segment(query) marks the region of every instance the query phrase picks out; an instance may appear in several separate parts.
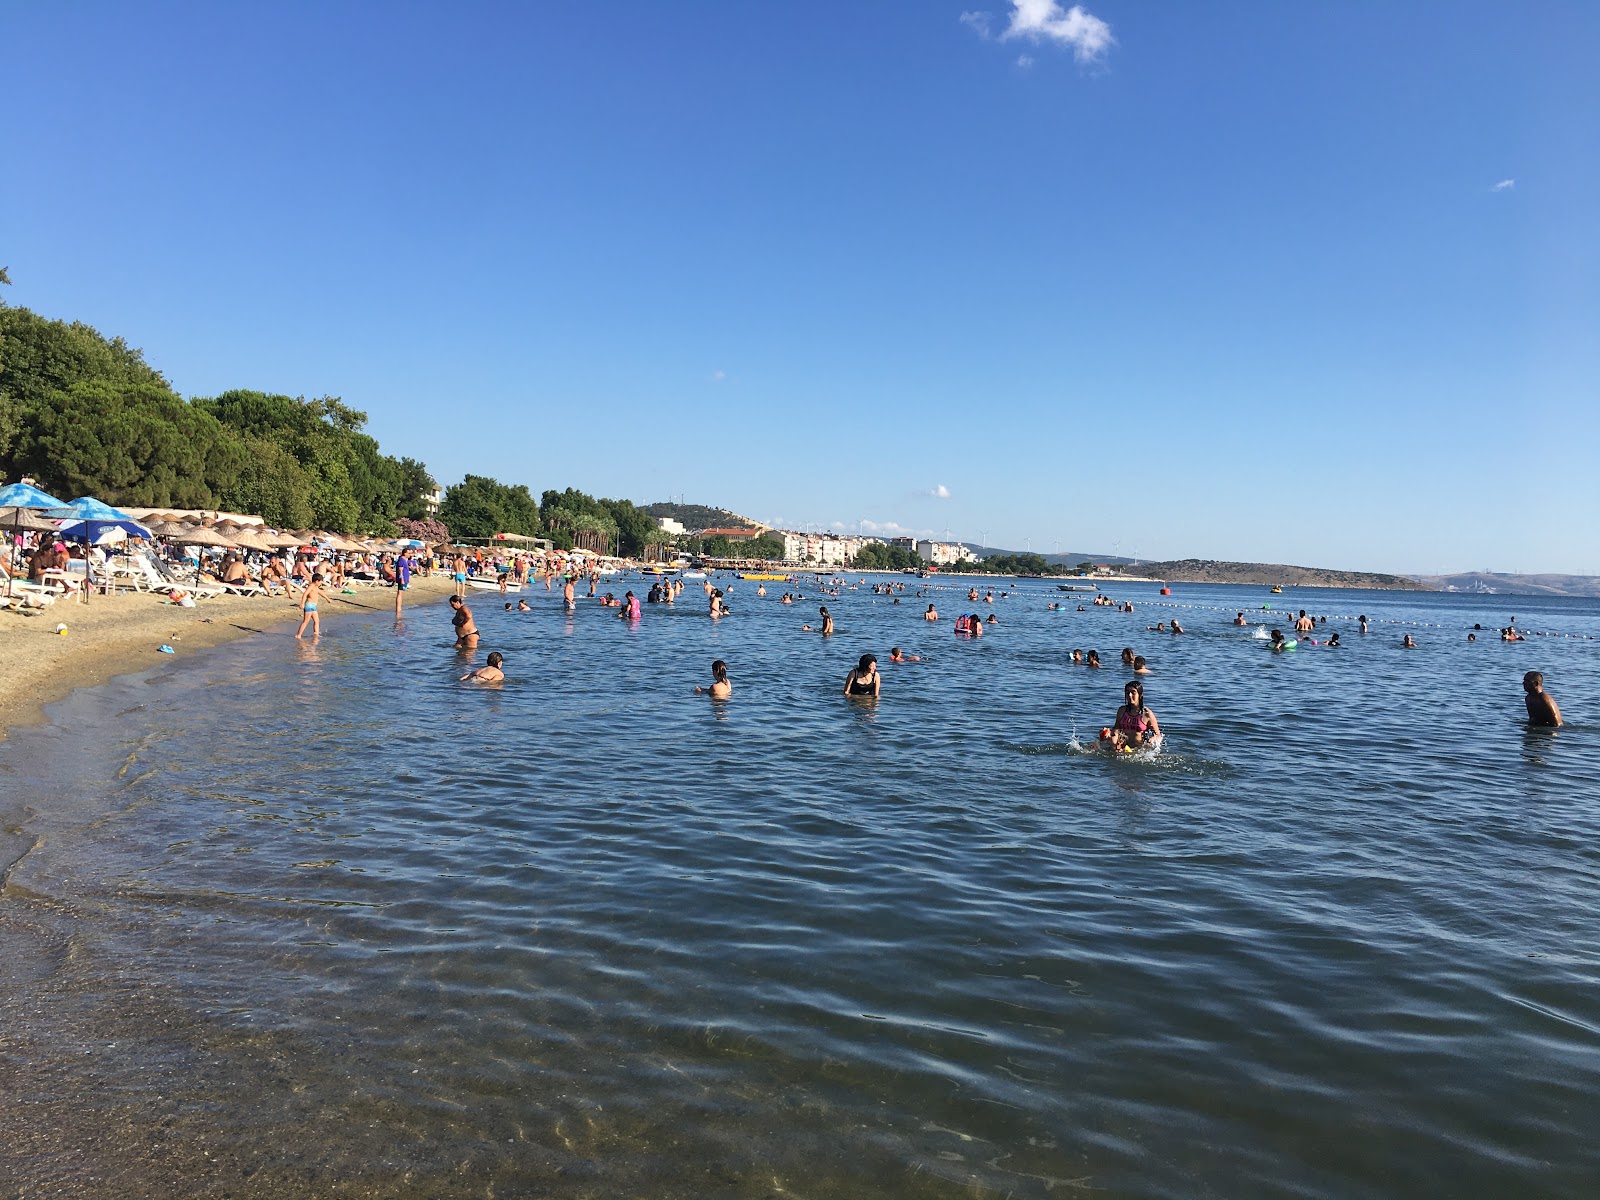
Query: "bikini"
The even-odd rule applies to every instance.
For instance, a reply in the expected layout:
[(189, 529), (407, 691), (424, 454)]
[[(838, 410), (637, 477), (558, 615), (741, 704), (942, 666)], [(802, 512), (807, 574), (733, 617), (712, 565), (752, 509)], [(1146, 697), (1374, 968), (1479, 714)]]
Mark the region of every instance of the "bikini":
[(1119, 707), (1116, 719), (1116, 727), (1120, 732), (1142, 734), (1148, 731), (1149, 723), (1145, 715), (1146, 711), (1142, 706), (1136, 710), (1127, 705)]

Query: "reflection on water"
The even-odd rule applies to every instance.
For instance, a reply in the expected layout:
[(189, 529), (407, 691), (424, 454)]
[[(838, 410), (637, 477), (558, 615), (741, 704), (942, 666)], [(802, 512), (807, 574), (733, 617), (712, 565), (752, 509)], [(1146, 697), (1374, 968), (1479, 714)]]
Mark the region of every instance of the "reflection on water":
[[(1591, 727), (1530, 731), (1521, 717), (1520, 673), (1537, 665), (1570, 715), (1600, 706), (1599, 643), (1567, 637), (1466, 645), (1471, 622), (1501, 623), (1467, 598), (1305, 592), (1349, 641), (1275, 656), (1230, 618), (1255, 592), (1176, 588), (1184, 637), (1145, 632), (1164, 612), (1150, 587), (1125, 587), (1138, 612), (1050, 612), (1040, 584), (995, 605), (1002, 622), (972, 643), (862, 590), (828, 598), (840, 631), (829, 641), (798, 632), (815, 605), (783, 606), (735, 583), (730, 618), (712, 623), (693, 593), (634, 624), (533, 589), (531, 614), (475, 602), (483, 646), (458, 655), (443, 607), (334, 622), (316, 645), (268, 636), (60, 705), (55, 724), (0, 747), (0, 786), (39, 797), (26, 823), (47, 835), (8, 884), (5, 936), (68, 911), (74, 948), (18, 992), (34, 1097), (81, 1095), (83, 1070), (37, 1031), (103, 1030), (95, 1075), (135, 1134), (170, 1125), (207, 1147), (166, 1194), (224, 1183), (240, 1195), (359, 1176), (383, 1194), (1047, 1196), (1089, 1187), (1117, 1194), (1593, 1194), (1600, 1087), (1599, 756)], [(1146, 698), (1168, 735), (1164, 753), (1147, 762), (1084, 751), (1121, 699), (1122, 671), (1071, 668), (1065, 650), (1096, 646), (1110, 665), (1124, 644), (1151, 658)], [(1522, 624), (1559, 634), (1596, 632), (1600, 605), (1518, 599)], [(864, 704), (840, 695), (846, 671), (865, 650), (878, 654), (884, 697)], [(714, 658), (727, 659), (735, 693), (726, 703), (692, 694)], [(502, 687), (458, 683), (494, 649), (507, 655)], [(924, 661), (890, 664), (891, 643)]]

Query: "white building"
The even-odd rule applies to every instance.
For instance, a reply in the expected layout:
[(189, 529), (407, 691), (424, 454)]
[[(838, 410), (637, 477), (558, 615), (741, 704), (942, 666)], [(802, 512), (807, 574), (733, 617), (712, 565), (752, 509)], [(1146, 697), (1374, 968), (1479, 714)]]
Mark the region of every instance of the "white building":
[(445, 498), (445, 489), (441, 486), (435, 486), (432, 491), (423, 497), (423, 505), (429, 517), (436, 517)]
[(667, 517), (657, 517), (656, 524), (659, 529), (673, 536), (679, 536), (686, 533), (686, 527), (675, 518)]
[(974, 561), (971, 550), (963, 543), (938, 542), (925, 540), (916, 544), (916, 551), (924, 561), (935, 566), (942, 566)]
[(811, 564), (821, 567), (846, 566), (854, 559), (864, 545), (883, 540), (876, 538), (826, 533), (807, 533), (783, 531), (779, 534), (784, 544), (784, 560), (804, 564)]

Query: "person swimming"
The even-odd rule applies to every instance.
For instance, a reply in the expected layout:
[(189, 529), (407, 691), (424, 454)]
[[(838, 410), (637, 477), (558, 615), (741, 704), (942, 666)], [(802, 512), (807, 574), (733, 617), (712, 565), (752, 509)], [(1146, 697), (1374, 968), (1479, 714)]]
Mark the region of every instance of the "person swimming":
[(1086, 654), (1084, 664), (1087, 668), (1100, 669), (1102, 666), (1097, 650), (1089, 650)]
[(923, 615), (923, 620), (933, 622), (939, 620), (939, 615), (933, 603), (929, 603)]
[(525, 599), (519, 599), (516, 611), (523, 612), (531, 611), (531, 607)]
[(1403, 635), (1402, 648), (1417, 648), (1417, 644), (1410, 633)]
[(731, 685), (729, 681), (726, 663), (719, 659), (713, 661), (711, 666), (712, 676), (712, 682), (708, 687), (695, 686), (695, 694), (707, 694), (713, 699), (727, 699), (731, 694)]
[(856, 667), (851, 669), (846, 679), (843, 694), (853, 698), (877, 698), (881, 693), (881, 677), (878, 672), (875, 655), (868, 653), (861, 656)]
[(1270, 648), (1274, 653), (1280, 653), (1295, 646), (1296, 642), (1286, 641), (1282, 630), (1275, 628), (1269, 632)]
[(1132, 665), (1135, 658), (1135, 653), (1131, 647), (1124, 647), (1121, 653), (1121, 660), (1124, 665)]
[(1341, 646), (1339, 633), (1333, 632), (1326, 643), (1326, 646), (1330, 648), (1337, 648)]
[(502, 667), (504, 660), (503, 655), (499, 652), (491, 652), (487, 658), (487, 665), (470, 672), (460, 677), (461, 681), (487, 682), (501, 682), (504, 678)]
[(1535, 671), (1528, 671), (1523, 678), (1523, 686), (1525, 690), (1525, 702), (1530, 722), (1535, 725), (1543, 727), (1561, 727), (1563, 723), (1561, 712), (1554, 698), (1544, 690), (1544, 679), (1542, 673)]
[(1155, 714), (1143, 704), (1143, 687), (1139, 681), (1129, 681), (1124, 687), (1125, 703), (1118, 708), (1113, 725), (1102, 732), (1102, 739), (1118, 750), (1137, 748), (1162, 737), (1160, 726)]
[(903, 653), (900, 647), (894, 645), (891, 649), (890, 661), (895, 663), (914, 662), (920, 661), (920, 656), (912, 655), (908, 656)]
[(1243, 612), (1239, 611), (1232, 623), (1236, 626), (1246, 626), (1248, 623)]
[(1175, 618), (1170, 625), (1170, 633), (1174, 635), (1179, 635), (1186, 632)]
[(1151, 673), (1144, 656), (1135, 656), (1131, 664), (1131, 668), (1135, 674), (1143, 675)]

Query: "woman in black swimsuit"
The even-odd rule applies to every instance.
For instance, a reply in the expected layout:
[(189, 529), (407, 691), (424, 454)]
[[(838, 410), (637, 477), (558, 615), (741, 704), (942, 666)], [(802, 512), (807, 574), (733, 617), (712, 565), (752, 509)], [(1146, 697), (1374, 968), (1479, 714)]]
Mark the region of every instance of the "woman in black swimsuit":
[(843, 694), (853, 697), (870, 697), (875, 698), (880, 695), (881, 677), (878, 672), (875, 655), (863, 654), (860, 658), (857, 666), (850, 671), (845, 682)]

